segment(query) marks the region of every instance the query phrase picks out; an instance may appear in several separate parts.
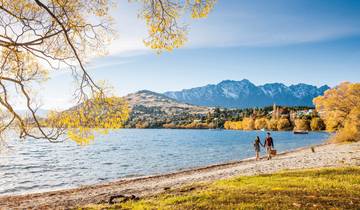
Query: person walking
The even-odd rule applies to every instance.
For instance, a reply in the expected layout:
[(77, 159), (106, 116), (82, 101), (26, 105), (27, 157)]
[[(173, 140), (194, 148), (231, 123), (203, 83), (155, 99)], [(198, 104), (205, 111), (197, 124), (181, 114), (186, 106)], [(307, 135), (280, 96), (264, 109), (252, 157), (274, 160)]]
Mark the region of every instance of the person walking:
[(260, 154), (259, 156), (260, 150), (260, 145), (263, 146), (261, 143), (259, 136), (257, 136), (254, 142), (254, 147), (256, 155), (256, 161), (260, 160)]
[(270, 133), (268, 132), (264, 142), (264, 147), (266, 148), (267, 154), (268, 155), (267, 160), (270, 160), (271, 158), (271, 151), (274, 147), (273, 139), (272, 138)]

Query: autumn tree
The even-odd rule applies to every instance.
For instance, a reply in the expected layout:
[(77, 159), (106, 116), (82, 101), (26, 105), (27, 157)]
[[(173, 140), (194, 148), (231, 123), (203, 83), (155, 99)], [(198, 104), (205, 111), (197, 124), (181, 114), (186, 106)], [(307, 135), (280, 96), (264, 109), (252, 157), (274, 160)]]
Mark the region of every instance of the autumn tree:
[(224, 124), (224, 129), (230, 130), (234, 128), (232, 128), (232, 123), (234, 123), (230, 121), (226, 121)]
[(310, 129), (310, 121), (309, 121), (306, 119), (295, 119), (295, 123), (294, 130), (305, 131), (311, 130)]
[(358, 141), (360, 138), (360, 122), (359, 118), (360, 104), (360, 83), (351, 83), (345, 82), (332, 89), (326, 91), (323, 96), (320, 96), (314, 99), (314, 103), (319, 114), (324, 120), (326, 125), (326, 129), (332, 131), (337, 131), (337, 135), (335, 136), (335, 140), (340, 141)]
[(278, 120), (271, 118), (273, 119), (270, 119), (267, 123), (267, 128), (270, 130), (276, 131), (277, 130)]
[(277, 123), (277, 130), (281, 131), (282, 130), (289, 130), (291, 128), (291, 124), (289, 120), (286, 118), (282, 118), (278, 120)]
[(314, 131), (324, 130), (325, 129), (325, 125), (323, 121), (320, 117), (315, 117), (311, 119), (310, 126), (311, 130)]
[[(101, 85), (93, 79), (86, 69), (87, 65), (92, 58), (106, 54), (105, 47), (113, 38), (115, 33), (109, 10), (115, 4), (110, 0), (0, 0), (0, 109), (1, 113), (0, 132), (2, 136), (10, 130), (15, 130), (20, 138), (31, 137), (37, 139), (46, 139), (53, 142), (64, 140), (60, 137), (67, 131), (70, 137), (80, 143), (93, 139), (94, 133), (103, 128), (121, 128), (128, 117), (127, 104), (109, 94), (105, 86)], [(176, 48), (183, 46), (186, 41), (187, 29), (181, 22), (181, 17), (189, 11), (193, 18), (201, 18), (206, 16), (214, 6), (216, 0), (140, 0), (134, 1), (143, 5), (139, 16), (145, 19), (149, 35), (144, 41), (145, 45), (159, 52)], [(76, 108), (63, 113), (51, 113), (49, 121), (57, 124), (51, 128), (45, 128), (37, 114), (40, 106), (36, 93), (41, 91), (39, 84), (49, 79), (49, 74), (57, 71), (71, 71), (76, 84), (73, 97), (76, 101)], [(23, 104), (27, 110), (27, 114), (23, 115), (16, 110), (17, 104)], [(97, 117), (96, 124), (92, 123), (94, 115)], [(117, 106), (117, 110), (112, 110), (113, 106)]]
[(263, 129), (267, 129), (268, 120), (265, 118), (259, 118), (255, 120), (255, 129), (258, 130)]
[(338, 142), (345, 142), (347, 141), (352, 142), (359, 141), (360, 139), (360, 107), (357, 107), (353, 109), (352, 110), (349, 114), (344, 123), (344, 127), (339, 130), (333, 139), (333, 141)]
[(191, 12), (191, 17), (197, 19), (206, 17), (213, 8), (217, 0), (136, 0), (144, 4), (140, 15), (146, 22), (148, 29), (149, 36), (144, 41), (145, 45), (160, 52), (164, 49), (170, 51), (176, 48), (183, 46), (187, 39), (187, 27), (183, 24), (179, 24), (180, 17), (188, 10)]
[(243, 130), (254, 130), (255, 128), (255, 122), (253, 118), (244, 118), (242, 122), (242, 126)]
[(234, 130), (241, 130), (243, 129), (242, 122), (243, 121), (227, 121), (224, 123), (224, 127), (225, 129)]

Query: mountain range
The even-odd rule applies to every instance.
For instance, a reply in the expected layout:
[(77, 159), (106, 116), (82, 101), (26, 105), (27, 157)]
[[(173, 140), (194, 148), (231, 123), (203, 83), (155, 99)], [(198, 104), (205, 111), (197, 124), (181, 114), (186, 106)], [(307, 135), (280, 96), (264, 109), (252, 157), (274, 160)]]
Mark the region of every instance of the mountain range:
[(281, 83), (270, 83), (257, 86), (248, 80), (244, 79), (240, 81), (225, 80), (217, 84), (211, 84), (201, 87), (186, 89), (179, 91), (169, 91), (164, 93), (164, 95), (180, 102), (203, 106), (235, 108), (248, 108), (269, 106), (274, 104), (285, 106), (313, 106), (312, 99), (322, 94), (331, 87), (325, 85), (318, 87), (302, 83), (294, 85), (287, 86)]

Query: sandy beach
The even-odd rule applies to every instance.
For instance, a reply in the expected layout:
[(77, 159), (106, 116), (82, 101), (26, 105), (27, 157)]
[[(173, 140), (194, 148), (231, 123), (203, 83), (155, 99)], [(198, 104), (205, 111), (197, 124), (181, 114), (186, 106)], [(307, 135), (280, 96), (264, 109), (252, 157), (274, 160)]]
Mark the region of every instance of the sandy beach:
[(314, 147), (315, 153), (309, 148), (301, 148), (279, 154), (271, 160), (262, 159), (261, 161), (256, 161), (252, 158), (239, 161), (186, 170), (173, 173), (135, 178), (122, 179), (117, 181), (107, 183), (81, 187), (73, 189), (62, 190), (40, 193), (12, 196), (0, 196), (0, 209), (64, 209), (91, 204), (108, 202), (110, 197), (114, 195), (134, 195), (139, 197), (150, 196), (171, 189), (196, 182), (204, 182), (227, 178), (240, 175), (252, 175), (277, 172), (283, 170), (327, 167), (356, 166), (360, 165), (360, 142), (348, 144), (325, 144)]

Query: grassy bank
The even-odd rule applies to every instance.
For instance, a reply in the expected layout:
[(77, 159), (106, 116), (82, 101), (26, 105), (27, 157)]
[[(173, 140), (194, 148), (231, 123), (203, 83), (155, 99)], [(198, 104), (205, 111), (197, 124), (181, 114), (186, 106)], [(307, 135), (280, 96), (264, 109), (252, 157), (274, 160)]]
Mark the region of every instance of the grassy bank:
[(99, 209), (103, 208), (116, 209), (120, 208), (123, 209), (298, 209), (321, 209), (325, 208), (346, 209), (360, 209), (360, 167), (350, 167), (348, 168), (332, 168), (292, 171), (287, 171), (274, 174), (251, 176), (245, 176), (209, 183), (200, 183), (193, 185), (184, 187), (180, 189), (170, 190), (166, 193), (153, 197), (112, 205), (98, 205), (86, 207), (90, 209)]

